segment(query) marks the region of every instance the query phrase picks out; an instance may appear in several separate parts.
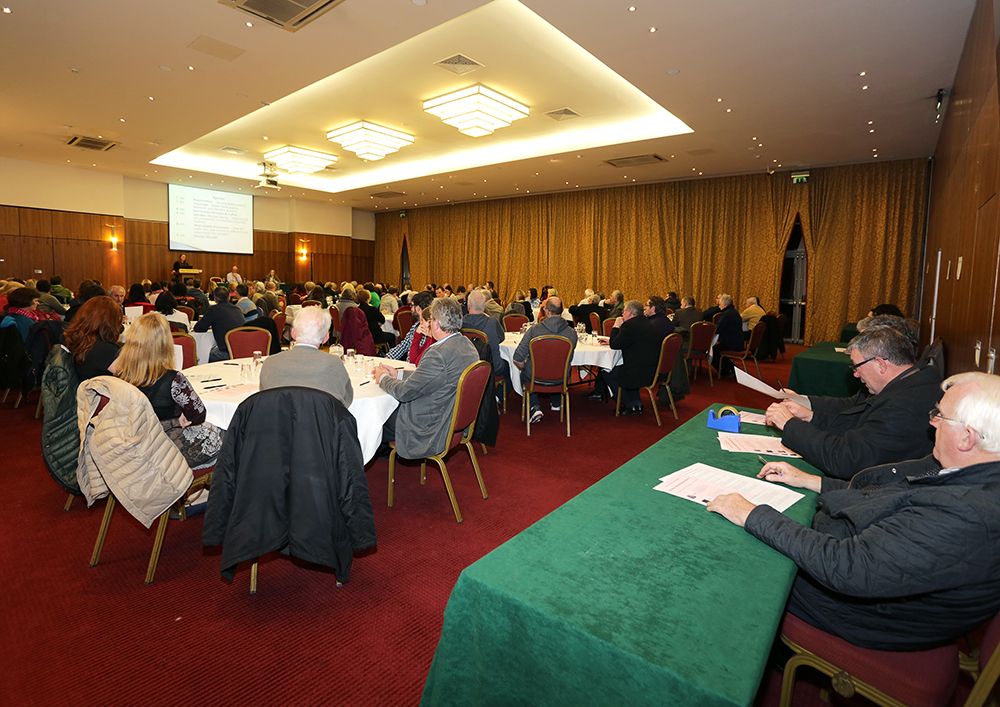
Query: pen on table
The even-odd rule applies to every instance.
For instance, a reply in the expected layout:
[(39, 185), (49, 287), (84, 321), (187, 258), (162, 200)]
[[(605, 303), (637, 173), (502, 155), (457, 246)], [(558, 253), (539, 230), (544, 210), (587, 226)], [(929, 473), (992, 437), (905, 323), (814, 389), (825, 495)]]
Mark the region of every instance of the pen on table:
[(210, 379), (205, 379), (201, 381), (203, 383), (219, 381), (221, 381), (221, 378), (208, 378)]
[(241, 364), (234, 362), (233, 362), (224, 362), (223, 365), (232, 365), (237, 366)]
[(219, 385), (207, 386), (203, 389), (206, 390), (213, 389), (217, 388), (226, 387), (224, 383)]
[(367, 384), (372, 381), (367, 381), (367, 380), (359, 384), (359, 387)]

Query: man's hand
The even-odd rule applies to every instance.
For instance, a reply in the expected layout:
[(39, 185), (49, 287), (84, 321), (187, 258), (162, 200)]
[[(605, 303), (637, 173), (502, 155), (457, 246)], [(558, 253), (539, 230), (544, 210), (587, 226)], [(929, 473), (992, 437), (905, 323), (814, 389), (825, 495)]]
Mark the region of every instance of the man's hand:
[(812, 411), (799, 404), (789, 400), (785, 400), (780, 402), (771, 404), (767, 409), (765, 415), (765, 419), (767, 424), (774, 426), (781, 430), (789, 420), (796, 418), (808, 422), (812, 419), (813, 415)]
[(792, 466), (786, 462), (768, 462), (756, 476), (771, 482), (779, 482), (795, 488), (802, 488), (820, 493), (822, 481), (821, 477), (804, 472)]
[(380, 382), (383, 375), (388, 375), (392, 377), (396, 377), (396, 369), (383, 364), (378, 364), (373, 369), (372, 377), (376, 383)]
[(707, 505), (707, 510), (723, 516), (731, 522), (743, 528), (749, 514), (756, 506), (748, 501), (740, 494), (734, 493), (719, 495)]
[(615, 321), (614, 327), (619, 328), (620, 328), (625, 320), (622, 316), (618, 316)]

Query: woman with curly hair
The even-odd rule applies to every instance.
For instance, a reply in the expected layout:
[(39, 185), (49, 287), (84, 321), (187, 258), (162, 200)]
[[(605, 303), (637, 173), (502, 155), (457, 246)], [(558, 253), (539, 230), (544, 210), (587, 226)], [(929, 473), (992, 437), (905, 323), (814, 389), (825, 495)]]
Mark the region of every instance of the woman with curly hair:
[(149, 400), (167, 435), (192, 467), (202, 465), (217, 457), (222, 445), (223, 430), (207, 422), (205, 406), (184, 375), (174, 369), (174, 354), (173, 341), (166, 318), (157, 311), (140, 316), (129, 328), (128, 337), (117, 360), (117, 377), (137, 387)]
[(81, 381), (100, 375), (113, 375), (116, 369), (116, 362), (120, 349), (118, 344), (121, 334), (124, 315), (121, 307), (106, 295), (89, 298), (78, 310), (64, 332), (65, 342), (73, 357), (78, 377)]

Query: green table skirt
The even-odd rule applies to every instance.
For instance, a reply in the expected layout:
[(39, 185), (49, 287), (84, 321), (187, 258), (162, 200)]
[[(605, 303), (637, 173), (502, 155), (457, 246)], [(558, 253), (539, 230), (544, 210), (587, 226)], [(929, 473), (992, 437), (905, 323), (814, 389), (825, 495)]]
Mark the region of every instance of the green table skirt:
[(839, 342), (820, 342), (794, 357), (788, 383), (788, 387), (800, 394), (822, 396), (845, 397), (853, 395), (861, 388), (862, 382), (854, 376), (849, 367), (851, 360), (847, 354), (837, 352), (834, 348), (846, 348), (846, 344)]

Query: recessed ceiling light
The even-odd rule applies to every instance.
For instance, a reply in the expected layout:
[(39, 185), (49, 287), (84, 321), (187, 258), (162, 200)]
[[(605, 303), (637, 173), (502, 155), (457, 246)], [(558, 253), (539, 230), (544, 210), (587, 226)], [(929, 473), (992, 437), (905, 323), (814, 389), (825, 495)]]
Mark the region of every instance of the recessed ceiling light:
[(122, 118), (121, 117), (120, 122), (126, 122), (126, 119)]
[(721, 98), (717, 98), (717, 102), (721, 102), (720, 103), (724, 100)]
[(9, 14), (11, 13), (11, 9), (9, 7), (5, 7), (4, 6), (3, 11), (5, 14)]
[(731, 113), (731, 109), (727, 109), (726, 111), (727, 113)]
[(758, 139), (755, 136), (751, 138), (754, 142), (755, 141)]
[(635, 6), (631, 6), (628, 8), (628, 12), (633, 12), (636, 10)]
[(193, 66), (189, 66), (188, 69), (192, 71), (194, 71), (195, 70)]
[(680, 69), (671, 69), (666, 72), (669, 75), (676, 75), (680, 73)]
[(873, 121), (868, 121), (868, 124), (871, 125), (873, 124)]
[(864, 85), (863, 87), (862, 85), (862, 90), (866, 90), (868, 89), (868, 85)]
[(656, 28), (657, 27), (651, 27), (649, 30), (650, 33), (654, 33), (657, 31)]
[(866, 76), (866, 72), (864, 71), (863, 71), (859, 73), (859, 76), (862, 77)]
[(269, 139), (267, 136), (262, 136), (262, 139), (266, 141)]
[(870, 129), (869, 132), (870, 133), (874, 133), (875, 131), (874, 129)]
[(154, 97), (150, 96), (147, 98), (152, 101), (153, 99), (154, 101)]
[(427, 4), (427, 0), (411, 0), (411, 1), (413, 5), (422, 7), (426, 5)]
[(247, 22), (245, 23), (247, 27), (252, 28), (253, 26), (254, 25), (250, 22)]
[(164, 71), (172, 71), (172, 68), (168, 66), (162, 65), (158, 67)]

